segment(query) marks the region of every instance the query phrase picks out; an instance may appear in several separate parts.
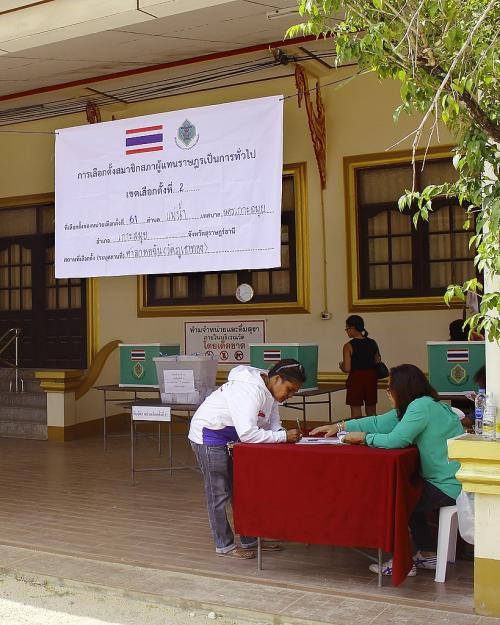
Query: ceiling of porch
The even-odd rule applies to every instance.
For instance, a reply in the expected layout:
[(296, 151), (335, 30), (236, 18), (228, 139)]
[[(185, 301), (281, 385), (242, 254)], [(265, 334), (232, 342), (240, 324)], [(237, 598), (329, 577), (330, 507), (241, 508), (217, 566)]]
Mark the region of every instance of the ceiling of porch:
[[(296, 10), (295, 0), (183, 0), (182, 5), (176, 0), (139, 0), (144, 9), (119, 14), (120, 27), (106, 28), (117, 23), (117, 14), (93, 19), (91, 15), (81, 16), (78, 24), (57, 23), (46, 26), (42, 19), (34, 26), (18, 27), (19, 19), (6, 29), (5, 18), (23, 17), (24, 10), (20, 9), (0, 16), (0, 125), (32, 120), (83, 110), (90, 99), (100, 106), (117, 107), (131, 102), (220, 86), (291, 75), (294, 68), (277, 56), (276, 51), (288, 27), (302, 20), (297, 13), (268, 20), (268, 14), (285, 9)], [(309, 64), (316, 75), (330, 74), (334, 61), (331, 41), (321, 40), (282, 44), (287, 53)], [(35, 7), (40, 11), (65, 0), (47, 0), (46, 4)], [(27, 4), (21, 0), (8, 0), (7, 5)], [(100, 0), (105, 4), (111, 4), (117, 0)], [(206, 62), (201, 66), (194, 63), (205, 58)], [(121, 0), (123, 8), (130, 1)], [(90, 6), (96, 0), (88, 0)]]

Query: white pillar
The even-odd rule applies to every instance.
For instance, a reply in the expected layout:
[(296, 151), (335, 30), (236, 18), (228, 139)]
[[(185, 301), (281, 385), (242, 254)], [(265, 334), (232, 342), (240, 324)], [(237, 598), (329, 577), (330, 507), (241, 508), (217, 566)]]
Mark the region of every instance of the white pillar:
[[(497, 419), (499, 419), (500, 395), (500, 345), (498, 341), (488, 341), (485, 336), (485, 353), (486, 375), (487, 386), (486, 391), (494, 394), (497, 410)], [(500, 277), (499, 273), (492, 273), (484, 271), (484, 293), (500, 292)], [(492, 180), (495, 180), (495, 173), (491, 164), (487, 163), (485, 171), (486, 177)], [(490, 311), (492, 315), (498, 318), (500, 317), (497, 311)], [(488, 229), (486, 225), (485, 231)]]
[[(487, 389), (486, 390), (494, 395), (497, 408), (497, 420), (500, 420), (500, 414), (499, 410), (500, 406), (500, 344), (495, 341), (488, 341), (485, 336), (485, 353)], [(484, 287), (484, 292), (489, 293), (493, 291), (500, 291), (500, 275), (493, 276), (485, 274)]]

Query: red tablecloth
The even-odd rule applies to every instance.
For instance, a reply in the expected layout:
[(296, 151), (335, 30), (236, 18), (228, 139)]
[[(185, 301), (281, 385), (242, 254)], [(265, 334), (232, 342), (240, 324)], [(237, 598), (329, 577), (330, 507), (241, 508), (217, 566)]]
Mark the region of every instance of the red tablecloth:
[(237, 444), (234, 449), (234, 482), (233, 509), (235, 528), (239, 534), (314, 544), (323, 544), (353, 547), (380, 548), (394, 555), (392, 583), (397, 586), (404, 580), (412, 565), (412, 550), (408, 527), (408, 519), (419, 497), (421, 484), (417, 474), (419, 457), (417, 449), (384, 450), (361, 446), (315, 446), (284, 444)]

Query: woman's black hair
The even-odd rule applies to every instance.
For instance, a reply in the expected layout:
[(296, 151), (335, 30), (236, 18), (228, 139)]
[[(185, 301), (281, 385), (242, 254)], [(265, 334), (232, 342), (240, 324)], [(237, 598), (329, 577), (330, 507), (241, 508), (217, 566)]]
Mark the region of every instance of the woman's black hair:
[(449, 324), (449, 332), (450, 340), (455, 341), (468, 341), (468, 329), (463, 329), (463, 325), (464, 321), (461, 319), (456, 319)]
[(346, 327), (352, 327), (363, 334), (364, 337), (368, 337), (368, 333), (365, 328), (364, 321), (362, 317), (358, 315), (352, 315), (347, 318), (346, 323)]
[(402, 419), (410, 403), (416, 399), (421, 397), (428, 396), (439, 402), (439, 397), (436, 391), (430, 384), (425, 374), (417, 367), (411, 364), (403, 364), (390, 369), (390, 379), (388, 388), (394, 400), (399, 419)]
[(482, 365), (476, 372), (473, 377), (474, 382), (477, 384), (480, 389), (485, 389), (486, 387), (486, 369), (485, 365)]
[(282, 359), (268, 371), (268, 378), (278, 375), (284, 380), (302, 385), (305, 381), (307, 377), (304, 367), (301, 363), (294, 359)]

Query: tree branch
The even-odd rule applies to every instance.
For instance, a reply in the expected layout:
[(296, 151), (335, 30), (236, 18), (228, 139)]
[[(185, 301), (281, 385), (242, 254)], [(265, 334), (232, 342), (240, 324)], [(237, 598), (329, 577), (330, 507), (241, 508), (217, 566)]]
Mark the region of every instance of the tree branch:
[(500, 126), (488, 117), (480, 107), (473, 97), (466, 91), (464, 91), (460, 98), (464, 105), (475, 122), (491, 139), (497, 143), (500, 143)]
[[(469, 91), (465, 90), (462, 94), (458, 94), (458, 98), (466, 108), (468, 112), (478, 127), (486, 133), (495, 143), (500, 143), (500, 125), (493, 120), (490, 119)], [(444, 81), (447, 72), (441, 66), (437, 65), (432, 67), (427, 64), (421, 56), (420, 67), (430, 76), (440, 81)]]
[(473, 38), (479, 27), (486, 17), (491, 9), (496, 4), (497, 0), (490, 0), (490, 1), (470, 32), (467, 38), (453, 60), (445, 76), (442, 80), (434, 96), (433, 100), (423, 118), (416, 131), (413, 143), (413, 152), (414, 156), (423, 131), (423, 129), (429, 117), (435, 108), (436, 104), (439, 103), (441, 95), (451, 77), (453, 71), (459, 61), (471, 43)]

